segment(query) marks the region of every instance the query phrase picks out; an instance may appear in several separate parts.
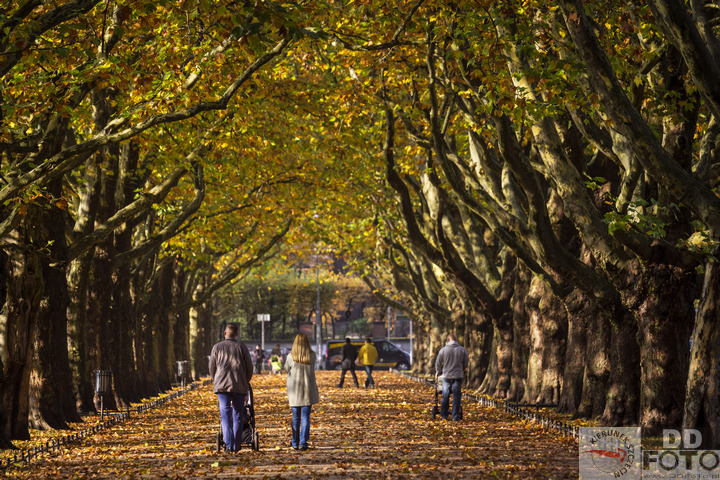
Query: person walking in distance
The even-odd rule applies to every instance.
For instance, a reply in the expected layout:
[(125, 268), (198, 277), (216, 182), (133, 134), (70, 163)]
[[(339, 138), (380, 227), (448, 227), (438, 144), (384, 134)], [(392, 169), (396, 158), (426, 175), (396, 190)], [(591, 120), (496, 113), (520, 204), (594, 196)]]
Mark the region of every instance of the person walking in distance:
[(341, 369), (342, 369), (340, 381), (337, 387), (342, 388), (344, 383), (345, 375), (348, 370), (351, 372), (354, 382), (355, 387), (359, 387), (358, 379), (355, 370), (355, 360), (357, 357), (357, 349), (351, 342), (350, 338), (346, 336), (345, 343), (342, 348), (342, 352)]
[(442, 397), (440, 415), (443, 419), (448, 420), (449, 399), (451, 392), (453, 397), (452, 414), (452, 420), (457, 421), (461, 420), (461, 390), (464, 373), (468, 367), (469, 359), (468, 354), (465, 348), (459, 345), (454, 334), (448, 334), (446, 345), (440, 350), (436, 359), (435, 366), (437, 376), (442, 379)]
[(293, 449), (307, 450), (309, 438), (311, 406), (319, 402), (319, 395), (314, 368), (316, 360), (316, 354), (312, 350), (307, 336), (303, 333), (297, 333), (290, 353), (285, 361), (285, 369), (288, 373), (287, 384), (287, 394), (292, 413), (291, 429), (292, 433), (291, 444)]
[(238, 332), (237, 326), (229, 323), (224, 330), (224, 339), (213, 346), (209, 360), (209, 372), (214, 383), (213, 391), (218, 397), (222, 433), (227, 452), (235, 452), (240, 450), (243, 436), (245, 400), (249, 390), (249, 383), (253, 373), (253, 364), (248, 348), (242, 343), (237, 340)]
[(271, 370), (272, 374), (280, 374), (281, 372), (282, 366), (282, 362), (280, 356), (273, 354), (270, 358), (270, 362)]
[(260, 345), (257, 345), (255, 351), (255, 361), (256, 373), (258, 374), (262, 374), (263, 363), (265, 359), (265, 354)]
[(372, 372), (378, 356), (377, 350), (374, 346), (370, 337), (365, 339), (365, 343), (361, 348), (358, 355), (359, 362), (364, 365), (367, 377), (364, 386), (367, 388), (374, 388), (375, 384), (372, 376)]

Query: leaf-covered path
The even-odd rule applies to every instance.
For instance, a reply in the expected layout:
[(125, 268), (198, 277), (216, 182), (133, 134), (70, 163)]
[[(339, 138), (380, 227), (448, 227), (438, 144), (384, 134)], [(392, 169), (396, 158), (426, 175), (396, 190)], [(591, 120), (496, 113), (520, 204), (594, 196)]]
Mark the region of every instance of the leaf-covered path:
[[(310, 450), (303, 452), (290, 449), (289, 410), (285, 393), (285, 375), (264, 375), (253, 379), (257, 428), (260, 435), (260, 452), (251, 451), (249, 447), (234, 455), (216, 452), (214, 440), (219, 427), (216, 399), (209, 387), (198, 389), (158, 409), (132, 416), (129, 420), (19, 468), (12, 468), (4, 473), (11, 478), (83, 479), (88, 478), (126, 479), (141, 478), (286, 478), (290, 479), (413, 478), (423, 479), (444, 478), (578, 478), (577, 445), (571, 440), (557, 437), (533, 425), (522, 422), (498, 410), (465, 402), (463, 422), (432, 421), (430, 413), (433, 402), (432, 389), (392, 373), (375, 372), (376, 389), (335, 388), (340, 372), (317, 372), (322, 402), (313, 407)], [(360, 381), (364, 381), (364, 372), (358, 372)]]

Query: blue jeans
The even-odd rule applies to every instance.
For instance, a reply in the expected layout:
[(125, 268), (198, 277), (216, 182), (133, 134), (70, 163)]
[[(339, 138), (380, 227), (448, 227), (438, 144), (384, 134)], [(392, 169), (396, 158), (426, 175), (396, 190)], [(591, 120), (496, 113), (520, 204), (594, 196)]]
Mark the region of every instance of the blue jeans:
[(460, 420), (461, 389), (462, 385), (462, 378), (454, 379), (443, 378), (442, 385), (442, 398), (440, 414), (443, 419), (448, 419), (449, 399), (451, 392), (453, 396), (452, 419), (456, 421)]
[(292, 413), (292, 421), (291, 425), (292, 429), (292, 435), (291, 444), (293, 448), (307, 448), (309, 439), (310, 422), (311, 406), (305, 406), (291, 407)]
[(243, 436), (245, 394), (229, 392), (217, 392), (221, 421), (221, 427), (226, 451), (230, 452), (240, 450)]
[(365, 382), (365, 388), (372, 387), (374, 387), (374, 380), (372, 376), (372, 373), (374, 365), (364, 365), (365, 370), (366, 372), (367, 378)]

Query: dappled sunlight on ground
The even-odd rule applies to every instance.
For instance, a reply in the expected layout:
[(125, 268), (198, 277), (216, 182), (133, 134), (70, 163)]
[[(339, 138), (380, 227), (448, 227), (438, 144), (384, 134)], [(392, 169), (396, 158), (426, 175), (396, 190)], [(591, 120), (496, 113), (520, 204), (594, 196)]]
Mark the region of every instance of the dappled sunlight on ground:
[[(377, 389), (335, 388), (340, 372), (317, 372), (322, 402), (313, 407), (310, 449), (304, 453), (290, 448), (290, 412), (285, 391), (285, 375), (264, 375), (253, 378), (257, 429), (260, 436), (260, 452), (245, 447), (237, 454), (216, 453), (215, 440), (220, 425), (216, 399), (209, 387), (201, 388), (157, 409), (135, 415), (131, 419), (28, 464), (9, 469), (4, 473), (11, 478), (55, 478), (60, 479), (109, 478), (241, 478), (335, 479), (356, 478), (578, 478), (577, 444), (571, 439), (559, 437), (532, 424), (521, 422), (500, 411), (465, 402), (463, 422), (432, 421), (431, 412), (434, 399), (432, 389), (389, 372), (374, 372)], [(359, 381), (364, 381), (364, 372), (358, 372)]]

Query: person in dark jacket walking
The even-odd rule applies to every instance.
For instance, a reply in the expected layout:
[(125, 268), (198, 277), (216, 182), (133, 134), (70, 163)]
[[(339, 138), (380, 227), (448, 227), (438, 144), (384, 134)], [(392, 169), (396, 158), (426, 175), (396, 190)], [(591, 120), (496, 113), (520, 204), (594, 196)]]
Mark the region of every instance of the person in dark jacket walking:
[(249, 383), (253, 373), (253, 366), (251, 357), (247, 347), (236, 339), (238, 332), (237, 326), (229, 323), (224, 330), (225, 339), (213, 346), (209, 360), (209, 372), (213, 380), (214, 387), (213, 391), (218, 397), (222, 432), (227, 453), (240, 451), (243, 436), (245, 399), (249, 389)]
[(340, 381), (337, 387), (342, 389), (344, 382), (345, 376), (348, 369), (351, 373), (354, 381), (355, 388), (359, 387), (358, 379), (355, 370), (355, 360), (357, 357), (357, 348), (351, 343), (351, 339), (347, 337), (342, 348), (342, 354), (341, 369), (342, 369)]
[(436, 373), (442, 380), (442, 399), (440, 412), (441, 418), (448, 420), (449, 399), (451, 392), (453, 396), (452, 417), (453, 421), (460, 421), (461, 390), (464, 373), (468, 366), (469, 360), (468, 354), (465, 348), (459, 345), (454, 334), (449, 334), (447, 338), (447, 344), (439, 351), (435, 365)]
[(263, 365), (265, 358), (265, 354), (260, 345), (257, 345), (254, 354), (255, 352), (255, 361), (256, 373), (258, 374), (262, 374)]

